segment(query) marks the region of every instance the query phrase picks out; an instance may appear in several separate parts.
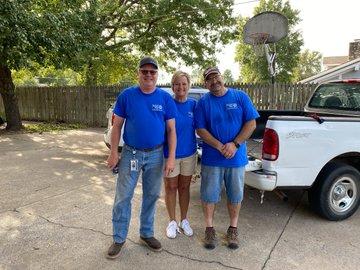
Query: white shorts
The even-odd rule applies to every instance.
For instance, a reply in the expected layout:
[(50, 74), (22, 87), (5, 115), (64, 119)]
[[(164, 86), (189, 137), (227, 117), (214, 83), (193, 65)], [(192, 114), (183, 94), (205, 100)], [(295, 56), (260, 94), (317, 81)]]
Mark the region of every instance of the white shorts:
[(175, 165), (174, 170), (166, 177), (168, 178), (172, 178), (177, 176), (180, 174), (184, 176), (192, 176), (195, 172), (197, 161), (197, 153), (194, 153), (194, 154), (188, 157), (175, 159)]

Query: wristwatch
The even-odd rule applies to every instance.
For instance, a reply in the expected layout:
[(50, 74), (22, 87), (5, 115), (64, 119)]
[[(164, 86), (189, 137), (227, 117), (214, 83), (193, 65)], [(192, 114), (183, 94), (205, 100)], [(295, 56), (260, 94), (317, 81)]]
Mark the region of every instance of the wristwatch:
[(235, 143), (234, 144), (236, 148), (239, 148), (240, 146), (239, 142), (238, 144), (235, 140), (231, 142)]

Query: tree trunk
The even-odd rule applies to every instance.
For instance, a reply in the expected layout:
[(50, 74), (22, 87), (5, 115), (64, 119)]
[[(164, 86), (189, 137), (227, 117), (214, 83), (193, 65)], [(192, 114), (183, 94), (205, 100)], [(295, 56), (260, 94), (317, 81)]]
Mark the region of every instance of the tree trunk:
[(6, 121), (7, 123), (6, 128), (7, 130), (16, 131), (20, 130), (22, 128), (22, 124), (19, 110), (18, 106), (18, 102), (17, 98), (15, 94), (15, 87), (11, 75), (11, 70), (7, 66), (0, 64), (0, 92), (3, 102), (5, 110)]
[(85, 76), (85, 85), (88, 86), (93, 86), (97, 85), (97, 73), (95, 69), (91, 60), (90, 60), (86, 67)]

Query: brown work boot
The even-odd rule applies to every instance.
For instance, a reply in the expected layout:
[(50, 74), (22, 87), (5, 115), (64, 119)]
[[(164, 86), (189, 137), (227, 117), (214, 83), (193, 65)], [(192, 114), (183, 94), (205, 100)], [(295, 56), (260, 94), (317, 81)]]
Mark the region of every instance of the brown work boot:
[(109, 248), (107, 254), (107, 258), (112, 259), (114, 259), (120, 255), (120, 252), (125, 242), (119, 243), (114, 242)]
[(205, 233), (204, 246), (207, 249), (214, 249), (217, 241), (216, 238), (216, 233), (214, 228), (212, 227), (206, 227)]
[(229, 227), (227, 231), (226, 239), (228, 243), (228, 247), (231, 249), (237, 249), (239, 246), (238, 233), (237, 228), (233, 227)]
[(153, 251), (158, 252), (162, 250), (162, 248), (161, 244), (157, 239), (153, 237), (145, 238), (140, 236), (140, 238), (141, 242), (147, 246), (147, 247)]

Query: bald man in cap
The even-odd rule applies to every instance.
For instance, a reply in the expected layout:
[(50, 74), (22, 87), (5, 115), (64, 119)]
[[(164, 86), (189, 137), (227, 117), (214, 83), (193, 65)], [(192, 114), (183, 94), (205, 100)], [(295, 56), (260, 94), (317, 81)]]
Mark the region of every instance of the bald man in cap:
[(215, 206), (220, 200), (221, 188), (224, 183), (227, 197), (227, 204), (230, 220), (226, 236), (229, 249), (238, 249), (238, 232), (237, 227), (240, 208), (243, 197), (245, 165), (248, 163), (245, 142), (250, 136), (255, 129), (256, 125), (255, 120), (259, 115), (247, 94), (242, 91), (225, 87), (221, 73), (217, 67), (211, 67), (205, 70), (203, 74), (206, 88), (211, 90), (199, 100), (195, 112), (195, 125), (197, 134), (204, 140), (201, 163), (201, 197), (205, 219), (206, 228), (205, 233), (205, 248), (210, 249), (214, 249), (217, 241), (216, 234), (213, 224), (213, 218), (215, 210)]

